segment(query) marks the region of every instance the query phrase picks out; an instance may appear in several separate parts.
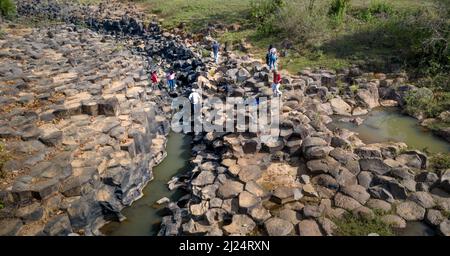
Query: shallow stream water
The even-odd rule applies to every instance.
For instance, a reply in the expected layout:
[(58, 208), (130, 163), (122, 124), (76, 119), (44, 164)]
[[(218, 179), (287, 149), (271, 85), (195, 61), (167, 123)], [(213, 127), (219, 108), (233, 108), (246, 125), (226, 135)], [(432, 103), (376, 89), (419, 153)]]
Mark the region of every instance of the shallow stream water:
[(335, 121), (330, 124), (330, 128), (344, 128), (358, 133), (361, 140), (366, 144), (392, 141), (399, 142), (405, 142), (409, 147), (434, 153), (439, 152), (450, 152), (450, 143), (446, 142), (446, 141), (420, 125), (416, 119), (402, 114), (395, 108), (378, 108), (373, 110), (367, 115), (363, 117), (364, 121), (362, 125), (358, 126), (354, 123), (338, 121), (343, 117), (335, 117)]
[(164, 206), (155, 204), (157, 200), (167, 196), (172, 201), (176, 201), (182, 196), (182, 192), (178, 190), (169, 191), (167, 182), (174, 176), (185, 171), (189, 168), (189, 161), (191, 154), (190, 137), (183, 134), (173, 132), (169, 135), (166, 150), (168, 153), (167, 157), (156, 167), (153, 170), (154, 179), (148, 183), (143, 192), (143, 197), (136, 201), (131, 206), (124, 209), (122, 213), (127, 219), (120, 223), (116, 222), (112, 222), (106, 225), (102, 229), (103, 234), (113, 236), (150, 236), (157, 235), (160, 228), (160, 224), (161, 220), (164, 215)]

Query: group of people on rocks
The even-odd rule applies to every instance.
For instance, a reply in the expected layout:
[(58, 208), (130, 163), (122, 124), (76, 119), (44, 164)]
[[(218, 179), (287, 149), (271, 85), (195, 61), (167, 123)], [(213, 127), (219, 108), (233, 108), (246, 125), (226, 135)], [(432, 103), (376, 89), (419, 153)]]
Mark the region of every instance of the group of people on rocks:
[(280, 89), (282, 80), (281, 75), (278, 69), (278, 53), (276, 48), (271, 45), (270, 45), (266, 54), (266, 64), (268, 65), (269, 69), (269, 70), (273, 72), (273, 76), (272, 91), (274, 96), (281, 96), (282, 94), (281, 90)]
[[(267, 51), (266, 56), (266, 63), (270, 71), (273, 72), (273, 81), (271, 87), (274, 96), (278, 97), (282, 95), (281, 88), (280, 90), (282, 80), (281, 75), (278, 68), (278, 56), (277, 49), (271, 45), (270, 45)], [(166, 74), (167, 87), (169, 92), (174, 92), (177, 88), (175, 80), (176, 74), (174, 70), (169, 70)], [(194, 109), (198, 107), (201, 100), (201, 96), (199, 94), (196, 89), (192, 89), (189, 99), (193, 105)], [(214, 63), (219, 64), (219, 58), (220, 44), (215, 40), (211, 46), (214, 59)], [(151, 73), (152, 90), (161, 89), (157, 71), (153, 70)]]

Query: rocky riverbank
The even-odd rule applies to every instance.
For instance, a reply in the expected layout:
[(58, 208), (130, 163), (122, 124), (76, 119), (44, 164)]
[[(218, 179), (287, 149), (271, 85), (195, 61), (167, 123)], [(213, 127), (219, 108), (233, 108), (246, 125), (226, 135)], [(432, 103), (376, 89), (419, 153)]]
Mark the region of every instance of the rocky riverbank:
[[(177, 202), (168, 203), (168, 207), (173, 213), (163, 219), (160, 235), (291, 235), (310, 236), (339, 234), (336, 223), (349, 214), (364, 219), (380, 218), (381, 222), (394, 228), (402, 229), (411, 221), (423, 221), (436, 229), (440, 234), (449, 235), (450, 189), (449, 185), (450, 169), (438, 174), (429, 169), (428, 157), (423, 152), (408, 149), (405, 143), (392, 143), (364, 144), (355, 133), (339, 129), (331, 132), (325, 125), (332, 121), (331, 115), (347, 116), (349, 121), (361, 122), (358, 117), (379, 106), (394, 106), (402, 103), (402, 95), (405, 79), (404, 75), (363, 73), (357, 67), (337, 72), (326, 70), (305, 70), (296, 75), (284, 74), (283, 84), (284, 89), (279, 141), (265, 144), (257, 133), (220, 133), (212, 132), (197, 135), (194, 140), (193, 172), (170, 182), (173, 187), (183, 187), (191, 192)], [(232, 85), (230, 95), (248, 97), (271, 96), (269, 71), (259, 60), (227, 53), (220, 65), (208, 64), (209, 71), (198, 79), (203, 81), (204, 98), (224, 96), (220, 89), (223, 84)], [(212, 109), (203, 109), (204, 114)]]
[[(194, 40), (162, 31), (156, 23), (148, 20), (135, 6), (116, 2), (82, 6), (78, 4), (19, 0), (18, 12), (24, 17), (35, 17), (62, 20), (64, 24), (42, 28), (23, 28), (11, 23), (4, 39), (0, 40), (1, 84), (0, 136), (13, 157), (3, 166), (7, 178), (1, 179), (0, 194), (3, 207), (0, 211), (0, 235), (39, 235), (98, 234), (98, 228), (107, 220), (122, 220), (121, 210), (140, 197), (142, 187), (152, 178), (152, 167), (159, 163), (166, 154), (164, 147), (169, 127), (171, 97), (161, 90), (151, 91), (149, 87), (148, 65), (157, 70), (160, 76), (169, 69), (177, 69), (179, 88), (178, 94), (185, 94), (192, 87), (202, 87), (203, 98), (232, 96), (241, 97), (273, 96), (270, 88), (271, 74), (259, 60), (225, 51), (218, 66), (200, 53), (211, 47), (212, 38), (205, 35)], [(414, 89), (406, 83), (406, 75), (364, 73), (356, 67), (338, 71), (327, 70), (305, 70), (296, 75), (284, 74), (280, 134), (278, 141), (265, 144), (256, 133), (202, 133), (195, 135), (193, 142), (192, 172), (171, 179), (169, 189), (184, 188), (188, 193), (177, 202), (169, 202), (167, 208), (173, 213), (163, 218), (160, 235), (194, 234), (199, 235), (338, 235), (336, 221), (348, 214), (369, 219), (378, 218), (395, 228), (404, 228), (407, 221), (425, 221), (443, 235), (450, 235), (450, 170), (437, 173), (430, 171), (428, 157), (422, 152), (408, 149), (404, 143), (364, 144), (355, 133), (341, 129), (332, 131), (326, 127), (334, 114), (342, 115), (352, 122), (361, 122), (360, 116), (379, 106), (401, 105), (406, 91)], [(212, 110), (204, 107), (204, 114)]]
[(191, 50), (183, 45), (180, 37), (167, 33), (162, 33), (157, 24), (151, 22), (145, 25), (136, 17), (142, 17), (133, 6), (114, 2), (93, 6), (78, 6), (69, 2), (63, 5), (54, 1), (19, 1), (18, 10), (21, 17), (60, 20), (65, 23), (47, 27), (32, 28), (12, 23), (6, 25), (6, 35), (1, 41), (1, 93), (0, 136), (10, 157), (3, 165), (0, 198), (2, 207), (0, 211), (0, 235), (38, 235), (99, 234), (97, 229), (107, 221), (124, 219), (120, 211), (141, 196), (141, 190), (152, 178), (152, 167), (158, 164), (165, 156), (166, 136), (169, 132), (170, 98), (165, 91), (149, 89), (149, 66), (163, 77), (165, 69), (172, 68), (179, 71), (178, 84), (182, 86), (196, 78), (196, 69), (201, 69), (201, 63)]

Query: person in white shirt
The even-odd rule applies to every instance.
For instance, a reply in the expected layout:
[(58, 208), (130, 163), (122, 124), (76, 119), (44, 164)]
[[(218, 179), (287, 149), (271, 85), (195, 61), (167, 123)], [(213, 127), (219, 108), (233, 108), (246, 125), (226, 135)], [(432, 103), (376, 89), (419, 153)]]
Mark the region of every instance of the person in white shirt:
[(192, 89), (192, 91), (190, 95), (189, 94), (189, 99), (190, 101), (193, 105), (194, 109), (194, 113), (200, 110), (202, 97), (201, 96), (197, 91), (196, 89)]

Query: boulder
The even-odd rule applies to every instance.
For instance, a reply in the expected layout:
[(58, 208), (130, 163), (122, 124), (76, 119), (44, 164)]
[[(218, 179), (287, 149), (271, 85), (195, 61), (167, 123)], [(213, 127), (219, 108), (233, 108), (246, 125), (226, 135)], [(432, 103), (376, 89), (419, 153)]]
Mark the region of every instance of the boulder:
[(241, 181), (246, 182), (255, 181), (261, 178), (262, 172), (259, 166), (255, 165), (244, 165), (246, 166), (241, 166), (238, 176)]
[(319, 226), (315, 220), (311, 220), (307, 219), (308, 220), (302, 220), (298, 225), (299, 235), (302, 236), (322, 236), (322, 234)]
[(410, 201), (406, 201), (401, 203), (396, 206), (396, 213), (401, 217), (407, 221), (419, 221), (424, 219), (425, 213), (425, 209), (421, 206), (414, 202)]
[(408, 200), (412, 201), (427, 209), (432, 208), (436, 205), (434, 200), (432, 196), (427, 192), (422, 192), (422, 191), (420, 192), (415, 192), (411, 194), (408, 198)]
[(295, 201), (294, 192), (294, 188), (286, 187), (278, 187), (273, 193), (271, 199), (273, 201), (278, 204), (284, 204), (290, 202)]
[(352, 110), (351, 106), (339, 97), (338, 97), (331, 99), (330, 102), (334, 114), (345, 116), (351, 116), (351, 112)]
[(239, 206), (240, 208), (244, 209), (248, 209), (254, 206), (260, 202), (260, 198), (247, 191), (244, 191), (240, 193), (238, 198)]
[(384, 212), (390, 212), (392, 208), (390, 203), (387, 202), (379, 199), (369, 199), (366, 204), (366, 206), (374, 210)]
[(351, 197), (357, 201), (361, 204), (364, 205), (370, 197), (370, 195), (363, 186), (357, 185), (352, 185), (350, 186), (345, 186), (341, 188), (341, 191), (342, 193)]
[(258, 223), (262, 223), (264, 222), (272, 216), (268, 210), (260, 204), (258, 204), (258, 205), (252, 208), (248, 211), (248, 213), (253, 219), (255, 221)]
[(250, 233), (255, 229), (256, 225), (255, 223), (251, 218), (244, 214), (235, 214), (237, 215), (233, 215), (231, 224), (224, 226), (223, 225), (223, 230), (227, 232), (229, 234), (246, 235)]
[(215, 177), (215, 176), (213, 172), (209, 171), (202, 171), (192, 182), (191, 184), (194, 186), (203, 186), (214, 183)]
[(391, 171), (391, 170), (390, 166), (385, 163), (382, 159), (376, 158), (372, 158), (368, 159), (361, 159), (359, 160), (360, 166), (362, 171), (369, 171), (379, 175), (383, 175)]
[(3, 218), (5, 219), (0, 219), (0, 236), (13, 236), (17, 235), (17, 233), (23, 225), (23, 223), (20, 219), (14, 218), (15, 219)]
[(395, 228), (405, 228), (406, 226), (406, 221), (397, 215), (389, 214), (390, 215), (386, 215), (382, 216), (380, 220), (384, 223), (391, 226)]
[(439, 224), (439, 230), (442, 235), (446, 236), (450, 236), (450, 220), (448, 219), (443, 221)]
[(329, 173), (338, 169), (340, 165), (337, 161), (330, 157), (326, 157), (326, 158), (314, 160), (311, 160), (307, 162), (307, 167), (310, 172), (314, 174), (327, 173)]
[(227, 180), (219, 187), (218, 192), (218, 196), (222, 198), (222, 199), (226, 199), (231, 198), (237, 196), (243, 191), (244, 187), (244, 185), (237, 181)]
[(274, 215), (295, 225), (301, 220), (301, 215), (300, 213), (296, 211), (285, 207), (285, 208), (282, 209), (277, 211), (276, 212)]
[(71, 233), (72, 233), (72, 230), (69, 218), (66, 214), (61, 214), (55, 216), (48, 220), (48, 221), (44, 229), (44, 234), (51, 236), (66, 236)]
[[(315, 205), (305, 205), (303, 209), (303, 213), (304, 217), (309, 218), (317, 218), (321, 216), (324, 211), (324, 207), (323, 206)], [(295, 222), (294, 224), (296, 224)]]
[(293, 228), (293, 224), (289, 222), (280, 218), (274, 217), (267, 220), (264, 224), (264, 226), (266, 231), (269, 236), (284, 236), (288, 235), (292, 232)]
[(429, 209), (426, 214), (426, 219), (425, 217), (426, 222), (430, 224), (430, 225), (437, 226), (443, 221), (446, 219), (439, 210), (431, 209)]
[(359, 202), (352, 198), (341, 193), (337, 193), (334, 198), (334, 205), (337, 207), (342, 208), (346, 210), (351, 211), (359, 207), (361, 207), (361, 205)]

